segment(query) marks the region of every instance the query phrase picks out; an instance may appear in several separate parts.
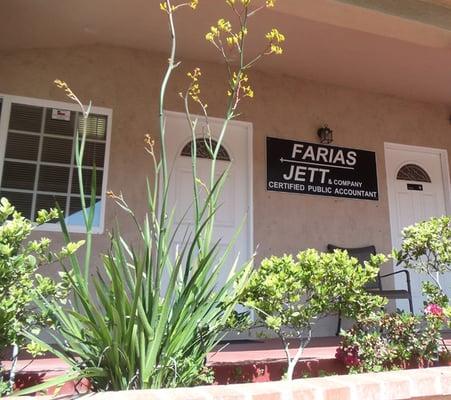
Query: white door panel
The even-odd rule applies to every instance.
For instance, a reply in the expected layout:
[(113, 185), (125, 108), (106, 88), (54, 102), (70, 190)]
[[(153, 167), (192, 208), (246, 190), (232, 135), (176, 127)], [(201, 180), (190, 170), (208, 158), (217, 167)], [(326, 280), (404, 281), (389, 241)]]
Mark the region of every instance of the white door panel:
[[(228, 175), (219, 200), (219, 207), (216, 214), (213, 236), (213, 242), (220, 241), (219, 254), (223, 253), (242, 223), (241, 231), (221, 273), (219, 284), (224, 283), (237, 256), (239, 266), (249, 259), (252, 253), (251, 232), (251, 179), (249, 166), (250, 142), (250, 130), (248, 124), (231, 122), (222, 144), (229, 156), (231, 161), (217, 160), (216, 180), (228, 168)], [(168, 195), (169, 208), (176, 207), (175, 216), (175, 223), (181, 222), (183, 227), (177, 235), (176, 242), (180, 244), (186, 231), (191, 232), (194, 220), (192, 166), (190, 157), (181, 154), (184, 147), (192, 141), (192, 136), (185, 116), (177, 113), (166, 113), (167, 151), (169, 163), (172, 169), (172, 182)], [(211, 159), (198, 157), (197, 162), (197, 173), (200, 180), (208, 185), (210, 178), (210, 171)], [(210, 122), (213, 139), (217, 139), (222, 126), (222, 121), (213, 118)], [(204, 138), (206, 129), (200, 118), (197, 130), (198, 138)], [(199, 197), (203, 199), (207, 196), (206, 190), (199, 184)]]
[[(403, 228), (418, 222), (426, 220), (434, 216), (441, 216), (446, 214), (446, 200), (444, 179), (442, 171), (442, 157), (440, 151), (434, 152), (429, 150), (421, 151), (421, 148), (415, 150), (409, 149), (392, 148), (388, 147), (385, 152), (389, 203), (393, 247), (399, 248), (401, 244), (401, 232)], [(411, 271), (411, 278), (414, 307), (416, 314), (423, 309), (423, 298), (421, 292), (422, 281), (429, 279), (423, 274), (419, 274)], [(405, 175), (402, 180), (397, 178), (399, 170), (406, 165), (415, 165), (425, 171), (430, 181), (425, 181), (424, 177), (412, 175), (411, 180), (407, 180)], [(449, 273), (443, 277), (442, 282), (448, 296), (451, 296), (451, 274)], [(396, 277), (395, 286), (400, 289), (405, 287), (404, 275)], [(403, 301), (398, 301), (397, 307), (407, 309)]]

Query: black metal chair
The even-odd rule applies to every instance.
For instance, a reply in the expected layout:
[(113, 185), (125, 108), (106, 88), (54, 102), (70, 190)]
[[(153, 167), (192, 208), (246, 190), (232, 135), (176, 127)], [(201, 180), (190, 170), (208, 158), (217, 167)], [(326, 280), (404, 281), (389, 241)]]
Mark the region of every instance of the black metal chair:
[[(375, 281), (367, 284), (365, 288), (368, 292), (385, 297), (389, 299), (405, 299), (409, 301), (410, 312), (413, 314), (413, 305), (411, 288), (410, 275), (408, 270), (405, 269), (382, 275), (379, 273)], [(350, 256), (357, 258), (363, 266), (364, 262), (369, 260), (371, 255), (376, 255), (376, 250), (375, 246), (370, 246), (359, 248), (346, 248), (329, 244), (327, 247), (328, 252), (333, 252), (335, 249), (346, 250)], [(384, 290), (382, 286), (382, 278), (396, 275), (401, 273), (405, 274), (406, 278), (406, 283), (407, 289)], [(341, 328), (341, 316), (339, 313), (338, 319), (338, 323), (336, 335), (338, 336)]]

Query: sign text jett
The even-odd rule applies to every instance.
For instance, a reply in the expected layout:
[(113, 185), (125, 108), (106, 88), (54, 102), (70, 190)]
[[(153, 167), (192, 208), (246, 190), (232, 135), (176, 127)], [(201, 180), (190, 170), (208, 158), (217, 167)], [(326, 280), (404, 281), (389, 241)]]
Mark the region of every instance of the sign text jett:
[(274, 191), (298, 193), (372, 200), (378, 200), (378, 186), (377, 181), (376, 158), (374, 152), (303, 142), (267, 137), (267, 190)]

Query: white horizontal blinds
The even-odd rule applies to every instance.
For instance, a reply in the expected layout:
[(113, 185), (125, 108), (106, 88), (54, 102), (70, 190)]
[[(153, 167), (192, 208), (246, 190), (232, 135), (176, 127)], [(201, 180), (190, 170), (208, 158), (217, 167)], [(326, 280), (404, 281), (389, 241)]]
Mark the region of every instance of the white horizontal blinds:
[[(78, 128), (80, 135), (83, 129), (83, 119), (79, 112), (13, 103), (11, 109), (0, 190), (2, 196), (6, 196), (27, 218), (35, 218), (37, 210), (54, 207), (57, 202), (64, 211), (70, 225), (80, 225), (83, 221), (76, 215), (80, 213), (80, 192), (75, 164), (74, 147), (76, 138), (75, 133)], [(91, 115), (87, 123), (87, 138), (83, 168), (83, 175), (86, 196), (90, 195), (90, 184), (94, 165), (96, 165), (96, 195), (100, 209), (95, 211), (100, 213), (101, 194), (104, 170), (103, 170), (106, 146), (107, 116)]]
[(32, 218), (32, 209), (36, 197), (34, 193), (37, 172), (39, 151), (41, 139), (41, 133), (43, 125), (43, 117), (44, 109), (41, 107), (19, 104), (11, 104), (11, 110), (6, 144), (5, 155), (1, 185), (1, 195), (7, 197), (23, 215), (28, 218)]

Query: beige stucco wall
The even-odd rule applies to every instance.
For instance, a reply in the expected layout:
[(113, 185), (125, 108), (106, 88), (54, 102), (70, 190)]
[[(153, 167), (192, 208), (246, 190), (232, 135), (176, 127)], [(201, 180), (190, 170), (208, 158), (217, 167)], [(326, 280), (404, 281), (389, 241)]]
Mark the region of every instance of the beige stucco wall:
[[(309, 247), (324, 249), (328, 242), (353, 247), (374, 244), (380, 252), (389, 252), (391, 245), (383, 145), (385, 141), (414, 145), (451, 149), (449, 110), (446, 106), (421, 103), (278, 75), (254, 71), (250, 77), (257, 97), (243, 105), (240, 119), (253, 122), (254, 186), (254, 245), (258, 246), (258, 259), (271, 254), (294, 252)], [(64, 79), (85, 100), (91, 99), (94, 105), (113, 108), (112, 139), (108, 187), (115, 192), (122, 191), (130, 204), (140, 214), (144, 212), (145, 178), (152, 173), (150, 160), (143, 149), (143, 138), (146, 133), (157, 134), (157, 106), (159, 87), (167, 56), (129, 49), (95, 46), (79, 48), (28, 50), (0, 53), (0, 93), (65, 101), (63, 93), (51, 84), (55, 78)], [(334, 131), (335, 145), (376, 151), (377, 157), (380, 201), (353, 200), (271, 192), (266, 192), (265, 137), (272, 136), (316, 142), (316, 131), (322, 123), (327, 123)], [(207, 99), (211, 116), (221, 117), (224, 113), (225, 71), (221, 65), (199, 63), (202, 68), (202, 94)], [(197, 64), (186, 62), (176, 72), (167, 97), (166, 110), (182, 111), (182, 103), (177, 94), (187, 83), (185, 72)], [(131, 225), (126, 223), (122, 212), (108, 200), (106, 212), (106, 228), (111, 228), (116, 216), (121, 223), (123, 232), (132, 238)], [(96, 237), (95, 249), (100, 252), (107, 247), (106, 235)], [(47, 234), (58, 242), (57, 234)]]

